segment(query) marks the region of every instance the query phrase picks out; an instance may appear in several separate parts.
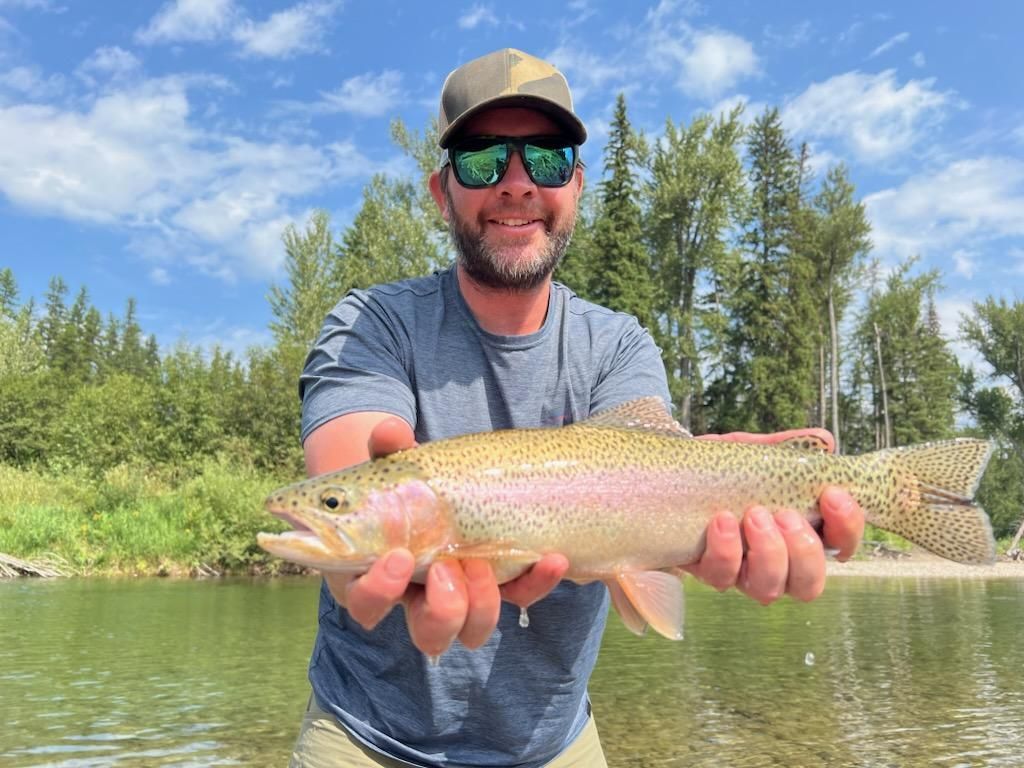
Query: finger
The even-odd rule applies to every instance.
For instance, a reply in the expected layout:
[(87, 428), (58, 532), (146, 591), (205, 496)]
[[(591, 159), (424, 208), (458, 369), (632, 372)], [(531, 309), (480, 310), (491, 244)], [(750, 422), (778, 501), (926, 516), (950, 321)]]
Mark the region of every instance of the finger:
[(344, 598), (341, 602), (355, 621), (368, 630), (377, 625), (402, 598), (408, 586), (415, 567), (414, 557), (407, 549), (397, 549), (390, 552), (373, 564), (368, 572), (360, 578), (351, 581), (345, 589)]
[(503, 599), (522, 607), (527, 607), (544, 597), (554, 589), (568, 571), (569, 563), (565, 557), (559, 554), (553, 553), (544, 556), (527, 571), (515, 579), (501, 586), (500, 590)]
[(478, 648), (491, 636), (499, 620), (501, 597), (493, 569), (487, 561), (475, 559), (466, 559), (462, 564), (467, 586), (468, 608), (465, 622), (458, 636), (463, 645), (469, 648)]
[(833, 435), (827, 430), (819, 428), (804, 428), (765, 434), (760, 433), (734, 432), (723, 434), (711, 434), (699, 436), (698, 439), (710, 441), (736, 442), (766, 445), (771, 445), (804, 437), (812, 437), (824, 444), (828, 453), (834, 453), (835, 443)]
[(742, 529), (748, 545), (746, 556), (737, 587), (745, 594), (765, 605), (774, 601), (784, 594), (788, 571), (788, 555), (785, 542), (772, 516), (765, 507), (756, 506), (748, 510), (742, 522)]
[(375, 426), (370, 435), (368, 443), (371, 458), (378, 458), (400, 450), (416, 447), (415, 437), (409, 424), (398, 417), (391, 417), (383, 420)]
[(788, 553), (788, 576), (786, 586), (786, 592), (798, 600), (809, 601), (819, 596), (824, 589), (825, 581), (825, 555), (821, 540), (804, 517), (792, 510), (782, 510), (775, 515), (775, 521), (785, 542)]
[(322, 576), (335, 602), (342, 606), (346, 606), (348, 585), (352, 582), (355, 576), (351, 574), (345, 574), (330, 572), (322, 572)]
[(731, 513), (723, 511), (717, 514), (708, 525), (706, 546), (699, 562), (682, 567), (703, 582), (722, 592), (735, 585), (743, 562), (743, 549), (739, 521)]
[(407, 603), (407, 622), (412, 642), (427, 656), (438, 657), (447, 649), (463, 628), (467, 616), (468, 602), (466, 579), (462, 569), (456, 561), (444, 560), (433, 563), (429, 568), (424, 592), (415, 597)]
[(865, 516), (857, 503), (847, 491), (831, 485), (825, 489), (819, 499), (819, 507), (823, 520), (823, 531), (822, 536), (826, 547), (838, 550), (836, 558), (840, 561), (845, 561), (854, 555), (863, 538), (865, 523)]

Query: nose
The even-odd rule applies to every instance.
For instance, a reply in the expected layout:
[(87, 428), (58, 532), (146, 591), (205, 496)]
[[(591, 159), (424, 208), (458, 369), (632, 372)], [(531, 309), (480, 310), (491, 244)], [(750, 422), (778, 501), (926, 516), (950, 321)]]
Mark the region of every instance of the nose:
[(527, 173), (520, 152), (514, 151), (504, 175), (498, 185), (498, 191), (502, 196), (515, 197), (526, 197), (532, 195), (537, 187)]

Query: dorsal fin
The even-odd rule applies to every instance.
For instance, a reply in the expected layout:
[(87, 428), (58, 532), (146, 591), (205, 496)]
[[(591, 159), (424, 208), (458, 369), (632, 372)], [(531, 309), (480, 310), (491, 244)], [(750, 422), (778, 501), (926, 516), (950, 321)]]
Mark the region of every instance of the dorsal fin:
[(592, 427), (610, 427), (641, 430), (682, 437), (691, 437), (690, 433), (672, 418), (661, 398), (653, 396), (633, 400), (600, 412), (577, 424), (581, 426)]

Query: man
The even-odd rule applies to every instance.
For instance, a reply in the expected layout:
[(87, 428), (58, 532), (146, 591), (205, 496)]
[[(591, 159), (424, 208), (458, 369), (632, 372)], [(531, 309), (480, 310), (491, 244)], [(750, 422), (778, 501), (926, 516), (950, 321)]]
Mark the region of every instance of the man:
[[(550, 278), (570, 239), (584, 177), (577, 150), (586, 137), (563, 76), (550, 64), (508, 48), (467, 63), (449, 75), (442, 91), (440, 113), (441, 168), (430, 177), (430, 190), (450, 228), (457, 265), (430, 277), (350, 293), (330, 314), (302, 377), (304, 450), (310, 475), (330, 471), (421, 442), (499, 428), (563, 425), (637, 397), (656, 395), (669, 402), (666, 378), (657, 348), (635, 319), (582, 301)], [(548, 555), (523, 576), (499, 588), (485, 561), (443, 562), (430, 567), (424, 588), (409, 583), (414, 563), (409, 551), (395, 550), (354, 581), (326, 575), (320, 603), (320, 627), (310, 667), (313, 693), (292, 760), (295, 766), (604, 766), (586, 692), (607, 613), (608, 597), (604, 585), (559, 583), (569, 564), (558, 554)], [(765, 604), (787, 592), (800, 599), (813, 599), (824, 585), (823, 543), (798, 514), (747, 509), (741, 522), (723, 512), (709, 526), (706, 554), (690, 571), (720, 589), (735, 586)], [(848, 495), (831, 488), (821, 500), (827, 542), (847, 557), (858, 543), (864, 519)], [(520, 626), (517, 606), (530, 606), (528, 627)]]

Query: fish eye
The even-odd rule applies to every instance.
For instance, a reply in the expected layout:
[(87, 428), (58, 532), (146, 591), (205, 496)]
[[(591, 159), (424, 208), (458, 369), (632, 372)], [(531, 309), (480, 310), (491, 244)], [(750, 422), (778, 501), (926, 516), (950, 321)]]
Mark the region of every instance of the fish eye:
[(336, 496), (332, 495), (325, 495), (322, 500), (325, 506), (331, 509), (336, 509), (340, 505), (340, 501)]
[(321, 495), (320, 500), (321, 505), (327, 509), (334, 510), (347, 507), (348, 505), (344, 492), (339, 489), (333, 488), (324, 491)]

